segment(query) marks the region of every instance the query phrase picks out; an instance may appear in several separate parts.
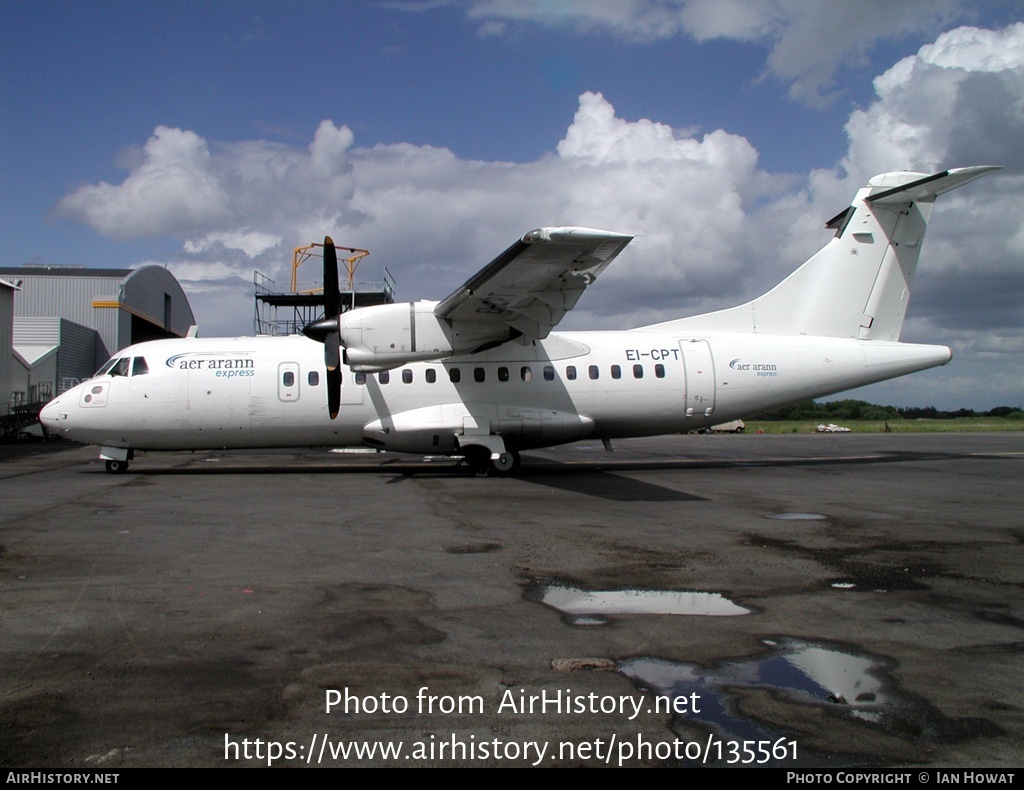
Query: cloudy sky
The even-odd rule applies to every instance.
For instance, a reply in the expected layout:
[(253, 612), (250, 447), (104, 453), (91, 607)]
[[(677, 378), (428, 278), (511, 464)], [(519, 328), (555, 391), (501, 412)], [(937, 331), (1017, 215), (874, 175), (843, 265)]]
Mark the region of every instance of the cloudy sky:
[(0, 1), (0, 264), (47, 263), (127, 267), (155, 263), (168, 266), (185, 285), (205, 336), (252, 333), (252, 271), (286, 281), (292, 248), (332, 234), (338, 243), (371, 249), (360, 275), (377, 280), (384, 265), (397, 278), (399, 299), (442, 298), (524, 232), (540, 225), (586, 225), (638, 235), (562, 325), (566, 328), (627, 328), (739, 303), (768, 289), (831, 238), (823, 226), (873, 173), (907, 169), (930, 173), (950, 167), (995, 163), (1005, 170), (939, 199), (929, 231), (902, 339), (949, 344), (956, 354), (950, 366), (852, 393), (881, 403), (982, 409), (1024, 403), (1024, 10), (1021, 0), (514, 0), (382, 0), (378, 2), (274, 2), (259, 0), (85, 3)]

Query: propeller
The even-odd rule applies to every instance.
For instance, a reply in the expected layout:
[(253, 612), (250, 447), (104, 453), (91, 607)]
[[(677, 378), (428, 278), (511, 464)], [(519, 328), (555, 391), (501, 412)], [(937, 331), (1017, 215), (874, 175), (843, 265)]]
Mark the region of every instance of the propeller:
[(323, 272), (325, 305), (323, 319), (309, 324), (301, 331), (308, 337), (324, 344), (325, 348), (326, 381), (327, 387), (329, 415), (332, 420), (336, 418), (340, 408), (341, 388), (342, 383), (340, 325), (341, 311), (337, 253), (332, 238), (326, 235), (323, 246)]

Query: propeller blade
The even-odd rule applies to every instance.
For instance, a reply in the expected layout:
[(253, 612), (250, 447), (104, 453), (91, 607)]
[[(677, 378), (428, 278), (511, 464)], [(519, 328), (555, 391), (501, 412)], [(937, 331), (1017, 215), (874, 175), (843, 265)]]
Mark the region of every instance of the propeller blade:
[(337, 417), (340, 407), (342, 375), (340, 368), (336, 367), (334, 368), (328, 368), (326, 376), (329, 415), (332, 420)]
[(303, 334), (311, 339), (324, 344), (324, 355), (326, 370), (326, 380), (329, 416), (332, 420), (336, 418), (340, 409), (342, 379), (341, 364), (341, 301), (338, 277), (338, 262), (336, 249), (330, 236), (325, 236), (323, 250), (324, 318), (306, 325), (302, 330)]
[(337, 316), (340, 312), (340, 296), (337, 252), (331, 237), (325, 235), (323, 253), (325, 312), (325, 318), (331, 318)]
[(336, 320), (334, 330), (328, 333), (324, 341), (325, 347), (325, 362), (326, 366), (329, 371), (339, 368), (341, 363), (340, 338), (340, 333), (337, 326)]

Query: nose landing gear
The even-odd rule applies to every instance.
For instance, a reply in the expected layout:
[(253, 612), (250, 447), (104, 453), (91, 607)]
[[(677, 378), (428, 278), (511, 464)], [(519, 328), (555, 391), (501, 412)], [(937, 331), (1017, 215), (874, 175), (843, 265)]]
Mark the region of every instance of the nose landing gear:
[(120, 474), (127, 471), (130, 462), (134, 457), (134, 449), (108, 446), (104, 446), (100, 448), (100, 458), (105, 461), (105, 468), (108, 474)]

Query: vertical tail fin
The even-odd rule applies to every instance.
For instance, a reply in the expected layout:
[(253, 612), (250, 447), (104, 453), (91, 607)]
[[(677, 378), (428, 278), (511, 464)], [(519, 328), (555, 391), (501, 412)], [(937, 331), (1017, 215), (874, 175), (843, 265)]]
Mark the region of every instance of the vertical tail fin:
[(930, 176), (918, 173), (896, 172), (875, 176), (858, 192), (851, 206), (826, 224), (837, 232), (829, 243), (771, 291), (746, 304), (710, 314), (681, 319), (657, 325), (662, 328), (752, 332), (768, 334), (825, 336), (877, 340), (899, 340), (926, 226), (936, 197), (1000, 168), (983, 166), (949, 170)]

